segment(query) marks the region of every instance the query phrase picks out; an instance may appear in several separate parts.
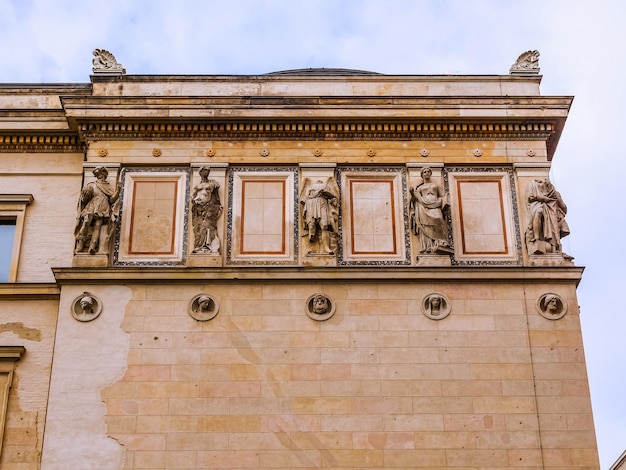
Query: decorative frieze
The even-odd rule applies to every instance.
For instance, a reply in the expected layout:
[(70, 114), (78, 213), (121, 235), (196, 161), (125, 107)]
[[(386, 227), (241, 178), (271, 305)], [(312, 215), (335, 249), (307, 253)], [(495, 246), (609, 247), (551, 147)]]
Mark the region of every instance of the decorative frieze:
[[(534, 181), (549, 169), (548, 162), (524, 163), (499, 167), (447, 167), (440, 161), (427, 165), (411, 162), (403, 166), (354, 167), (319, 161), (299, 163), (298, 167), (267, 166), (233, 167), (223, 162), (192, 164), (192, 168), (127, 168), (123, 170), (121, 213), (115, 187), (107, 183), (107, 172), (113, 171), (113, 181), (117, 180), (119, 164), (99, 166), (95, 163), (85, 163), (85, 188), (81, 196), (73, 266), (106, 266), (110, 264), (108, 242), (120, 219), (113, 260), (114, 265), (182, 265), (216, 267), (230, 264), (257, 265), (345, 266), (352, 265), (476, 266), (507, 265), (558, 266), (571, 263), (572, 258), (562, 252), (559, 242), (547, 248), (555, 236), (541, 238), (553, 219), (563, 225), (564, 205), (554, 204), (560, 211), (553, 217), (547, 212), (551, 204), (529, 216), (524, 219), (527, 250), (523, 254), (516, 188), (518, 178), (523, 175), (521, 190), (527, 193), (540, 184), (527, 179), (532, 175)], [(109, 209), (101, 214), (89, 205), (105, 203)], [(88, 197), (97, 190), (103, 193), (98, 198)], [(540, 199), (535, 195), (534, 207)]]
[(86, 146), (77, 134), (66, 134), (23, 135), (25, 134), (15, 135), (0, 135), (0, 152), (31, 153), (84, 153), (86, 150)]
[(82, 138), (87, 141), (94, 140), (213, 140), (255, 141), (264, 140), (311, 140), (320, 141), (353, 140), (386, 140), (390, 141), (409, 140), (546, 140), (557, 130), (554, 124), (548, 122), (528, 124), (507, 122), (493, 123), (467, 122), (463, 123), (449, 122), (429, 122), (421, 123), (412, 121), (386, 123), (364, 122), (267, 122), (259, 121), (188, 123), (149, 123), (141, 122), (117, 123), (95, 122), (79, 125), (78, 130)]

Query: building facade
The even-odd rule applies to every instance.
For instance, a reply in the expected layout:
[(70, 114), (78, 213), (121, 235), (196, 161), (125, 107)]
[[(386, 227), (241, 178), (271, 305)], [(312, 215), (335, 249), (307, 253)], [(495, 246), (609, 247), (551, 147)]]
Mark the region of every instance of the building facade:
[(549, 180), (549, 169), (573, 98), (541, 95), (537, 51), (522, 54), (506, 76), (393, 76), (354, 70), (306, 69), (251, 76), (130, 76), (107, 51), (95, 50), (92, 80), (86, 84), (0, 85), (0, 235), (2, 239), (0, 303), (1, 468), (6, 469), (314, 469), (504, 469), (599, 469), (576, 293), (583, 271), (562, 248), (561, 239), (569, 234), (564, 201)]

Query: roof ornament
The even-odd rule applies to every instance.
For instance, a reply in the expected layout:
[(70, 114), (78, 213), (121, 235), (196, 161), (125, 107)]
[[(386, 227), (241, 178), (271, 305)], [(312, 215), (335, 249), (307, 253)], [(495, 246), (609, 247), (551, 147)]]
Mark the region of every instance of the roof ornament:
[(539, 59), (540, 53), (536, 50), (530, 50), (521, 54), (516, 61), (510, 68), (510, 75), (516, 75), (539, 74), (540, 70), (539, 65)]
[(93, 66), (92, 70), (94, 74), (123, 75), (127, 72), (126, 71), (121, 64), (118, 63), (113, 54), (106, 50), (102, 49), (96, 49), (92, 52), (94, 57), (92, 61)]

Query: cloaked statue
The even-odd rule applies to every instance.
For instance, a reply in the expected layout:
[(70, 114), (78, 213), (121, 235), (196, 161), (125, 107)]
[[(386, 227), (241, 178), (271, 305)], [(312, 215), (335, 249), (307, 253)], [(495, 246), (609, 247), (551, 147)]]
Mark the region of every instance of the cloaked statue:
[(338, 237), (338, 210), (339, 190), (334, 178), (330, 177), (325, 180), (319, 179), (313, 182), (310, 178), (306, 178), (300, 196), (303, 237), (309, 242), (309, 255), (325, 255), (330, 256), (335, 255)]
[[(563, 201), (560, 194), (547, 178), (531, 180), (527, 188), (526, 194), (528, 217), (529, 221), (525, 235), (528, 251), (531, 255), (554, 254), (562, 253), (561, 239), (569, 234), (570, 230), (565, 218), (567, 207)], [(571, 258), (568, 254), (564, 257)]]
[(87, 252), (92, 255), (97, 253), (106, 255), (109, 251), (109, 244), (119, 218), (120, 207), (119, 198), (120, 186), (113, 186), (107, 181), (108, 171), (105, 167), (99, 167), (93, 170), (93, 175), (98, 179), (87, 184), (81, 192), (78, 204), (78, 213), (75, 231), (75, 254)]
[(201, 181), (195, 186), (191, 199), (192, 220), (194, 237), (194, 244), (193, 253), (201, 254), (212, 253), (220, 254), (221, 250), (221, 243), (218, 234), (217, 221), (223, 210), (220, 200), (218, 191), (220, 186), (218, 182), (214, 179), (209, 179), (210, 169), (207, 167), (202, 167), (199, 171)]
[(411, 196), (410, 207), (410, 221), (412, 230), (419, 240), (419, 254), (449, 254), (453, 251), (450, 247), (448, 233), (448, 225), (444, 215), (449, 209), (448, 194), (438, 185), (431, 180), (432, 171), (428, 166), (421, 169), (421, 181), (414, 187), (410, 189)]

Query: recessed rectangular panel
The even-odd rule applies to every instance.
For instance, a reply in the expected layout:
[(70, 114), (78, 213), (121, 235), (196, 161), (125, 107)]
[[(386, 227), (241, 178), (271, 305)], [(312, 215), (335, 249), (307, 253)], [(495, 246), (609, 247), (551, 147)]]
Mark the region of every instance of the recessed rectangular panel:
[(457, 189), (462, 240), (462, 253), (469, 255), (479, 255), (483, 254), (498, 255), (509, 255), (509, 248), (506, 235), (504, 206), (502, 196), (502, 186), (500, 180), (491, 181), (479, 180), (457, 180)]
[(352, 254), (357, 255), (371, 254), (373, 255), (396, 254), (397, 246), (395, 224), (394, 189), (392, 180), (355, 180), (350, 180), (350, 215), (352, 242)]
[(132, 210), (132, 218), (130, 224), (129, 255), (170, 255), (174, 253), (176, 234), (176, 207), (179, 181), (155, 181), (143, 180), (134, 182)]
[(188, 196), (187, 184), (188, 172), (176, 170), (165, 171), (143, 170), (129, 170), (124, 173), (124, 189), (122, 199), (122, 217), (119, 235), (119, 248), (115, 254), (115, 264), (178, 264), (184, 262), (185, 242), (185, 200)]
[(241, 254), (280, 255), (284, 255), (286, 247), (285, 213), (286, 201), (286, 187), (285, 180), (251, 180), (242, 182), (241, 227), (240, 238)]
[(296, 169), (271, 169), (235, 168), (231, 169), (230, 186), (229, 220), (230, 232), (227, 244), (227, 259), (229, 263), (238, 264), (273, 263), (290, 264), (294, 263), (295, 243), (294, 205), (296, 191), (295, 184)]
[(452, 168), (447, 172), (450, 192), (454, 247), (454, 258), (458, 263), (517, 264), (521, 258), (521, 252), (516, 207), (516, 199), (511, 171), (507, 169), (494, 168), (473, 170)]

